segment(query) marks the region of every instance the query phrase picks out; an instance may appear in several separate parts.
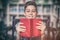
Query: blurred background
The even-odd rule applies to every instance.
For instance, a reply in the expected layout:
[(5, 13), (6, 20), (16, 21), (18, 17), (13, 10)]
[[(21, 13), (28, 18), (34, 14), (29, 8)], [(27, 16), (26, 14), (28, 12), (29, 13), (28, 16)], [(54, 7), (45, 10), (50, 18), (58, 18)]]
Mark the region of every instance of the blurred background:
[(35, 1), (37, 5), (38, 10), (37, 8), (38, 12), (38, 17), (42, 18), (44, 22), (45, 22), (47, 27), (45, 31), (45, 37), (42, 39), (47, 40), (60, 40), (60, 0), (0, 0), (0, 40), (15, 40), (16, 36), (16, 32), (15, 27), (16, 23), (19, 22), (19, 18), (24, 17), (23, 13), (24, 11), (24, 4), (28, 1)]

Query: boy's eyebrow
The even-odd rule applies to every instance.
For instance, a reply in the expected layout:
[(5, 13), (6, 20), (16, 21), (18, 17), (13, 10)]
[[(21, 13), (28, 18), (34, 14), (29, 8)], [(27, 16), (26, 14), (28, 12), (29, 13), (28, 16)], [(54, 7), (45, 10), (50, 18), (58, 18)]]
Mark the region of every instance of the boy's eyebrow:
[[(29, 10), (31, 9), (27, 9), (25, 10)], [(33, 9), (31, 10), (35, 10), (37, 9)]]
[(34, 10), (36, 11), (36, 9), (31, 9)]
[(27, 9), (24, 10), (31, 10), (29, 9), (25, 8)]

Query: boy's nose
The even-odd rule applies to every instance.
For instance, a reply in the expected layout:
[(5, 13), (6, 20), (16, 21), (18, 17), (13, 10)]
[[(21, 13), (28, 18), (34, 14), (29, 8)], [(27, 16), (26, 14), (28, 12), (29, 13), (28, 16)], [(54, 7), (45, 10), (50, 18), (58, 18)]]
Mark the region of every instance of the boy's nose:
[(30, 15), (32, 15), (31, 13)]
[(30, 12), (30, 15), (32, 15), (32, 12)]

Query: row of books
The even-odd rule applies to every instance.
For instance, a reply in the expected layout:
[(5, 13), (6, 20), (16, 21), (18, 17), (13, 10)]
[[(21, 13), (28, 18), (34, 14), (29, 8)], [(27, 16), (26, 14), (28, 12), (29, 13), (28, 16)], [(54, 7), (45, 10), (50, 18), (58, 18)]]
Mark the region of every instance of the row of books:
[[(23, 13), (24, 11), (24, 6), (20, 6), (18, 9), (17, 6), (12, 7), (14, 6), (10, 7), (9, 9), (9, 12), (16, 13), (16, 12)], [(51, 7), (47, 7), (37, 6), (38, 13), (46, 12), (47, 13), (51, 12)]]
[(48, 4), (50, 2), (52, 2), (52, 0), (18, 0), (16, 1), (12, 0), (9, 2), (20, 2), (18, 3), (23, 4), (27, 2), (28, 1), (34, 1), (38, 4), (44, 3), (43, 4), (47, 3)]

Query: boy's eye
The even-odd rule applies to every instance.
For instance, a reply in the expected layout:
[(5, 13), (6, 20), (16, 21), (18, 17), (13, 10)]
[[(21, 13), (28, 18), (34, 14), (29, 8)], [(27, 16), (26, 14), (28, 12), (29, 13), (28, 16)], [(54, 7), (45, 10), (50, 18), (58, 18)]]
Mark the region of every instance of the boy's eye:
[(31, 12), (37, 12), (35, 10)]
[(31, 12), (28, 10), (26, 10), (26, 12)]
[(25, 12), (29, 12), (31, 11), (27, 11)]

